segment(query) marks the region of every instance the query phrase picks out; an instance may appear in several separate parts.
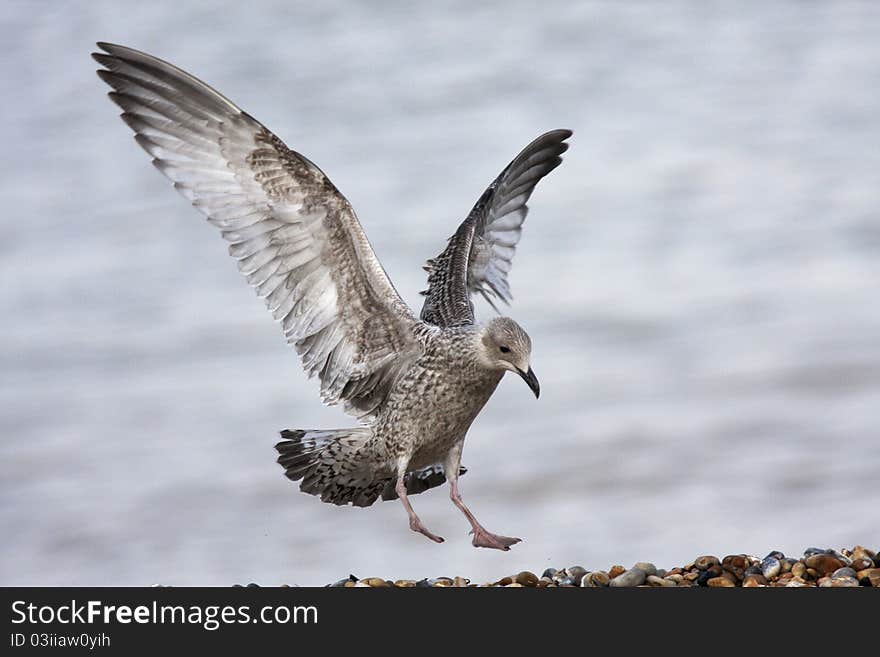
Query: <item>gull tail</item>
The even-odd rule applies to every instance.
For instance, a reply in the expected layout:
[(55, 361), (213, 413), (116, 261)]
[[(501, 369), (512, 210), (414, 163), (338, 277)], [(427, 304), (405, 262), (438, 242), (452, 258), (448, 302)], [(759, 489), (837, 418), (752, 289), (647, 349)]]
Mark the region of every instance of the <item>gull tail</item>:
[(301, 480), (300, 490), (309, 494), (320, 496), (322, 501), (340, 505), (369, 506), (378, 498), (384, 488), (387, 477), (376, 477), (377, 459), (373, 458), (367, 445), (372, 432), (368, 426), (348, 429), (328, 430), (282, 430), (281, 435), (284, 440), (274, 445), (279, 454), (277, 461), (285, 470), (286, 476), (293, 481)]
[[(377, 453), (369, 443), (372, 432), (368, 426), (348, 429), (328, 430), (281, 430), (281, 437), (285, 439), (274, 445), (279, 454), (277, 461), (285, 470), (286, 476), (293, 481), (301, 481), (300, 491), (320, 497), (322, 501), (338, 505), (371, 506), (380, 496), (384, 500), (397, 499), (392, 461)], [(416, 494), (445, 483), (446, 479), (442, 465), (438, 464), (407, 473), (405, 480), (408, 495)], [(459, 474), (465, 474), (466, 468), (462, 467)]]

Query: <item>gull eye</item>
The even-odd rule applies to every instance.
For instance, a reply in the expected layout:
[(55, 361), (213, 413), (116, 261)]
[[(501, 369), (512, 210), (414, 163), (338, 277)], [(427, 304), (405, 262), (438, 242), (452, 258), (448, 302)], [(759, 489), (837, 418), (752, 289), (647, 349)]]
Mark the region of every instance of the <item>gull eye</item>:
[(511, 351), (509, 347), (505, 346), (499, 346), (499, 349), (501, 353), (508, 353)]

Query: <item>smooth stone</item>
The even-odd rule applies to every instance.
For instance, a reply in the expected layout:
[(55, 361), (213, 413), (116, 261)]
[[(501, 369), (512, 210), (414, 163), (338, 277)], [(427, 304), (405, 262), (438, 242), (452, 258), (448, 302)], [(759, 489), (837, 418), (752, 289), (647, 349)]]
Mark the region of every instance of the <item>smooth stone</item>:
[(720, 565), (720, 561), (717, 557), (710, 555), (706, 555), (698, 558), (694, 561), (694, 566), (699, 570), (704, 571), (711, 567), (716, 565)]
[(514, 579), (515, 583), (517, 583), (523, 586), (533, 587), (537, 585), (538, 581), (538, 577), (535, 574), (528, 571), (523, 571), (518, 573)]
[(871, 586), (880, 588), (880, 568), (873, 568), (869, 569), (866, 569), (858, 573), (860, 580), (867, 579)]
[(784, 586), (789, 587), (803, 587), (807, 586), (805, 583), (797, 579), (793, 579)]
[(729, 555), (724, 557), (721, 563), (722, 567), (730, 566), (744, 570), (750, 565), (746, 555), (739, 554), (737, 555)]
[(872, 568), (874, 564), (872, 559), (866, 556), (860, 556), (853, 559), (851, 566), (856, 572)]
[(717, 576), (711, 578), (707, 580), (707, 587), (735, 587), (736, 585), (727, 578), (722, 576)]
[(657, 570), (656, 566), (652, 563), (648, 562), (638, 562), (633, 565), (633, 568), (638, 568), (645, 572), (647, 576), (648, 575), (657, 575)]
[(806, 565), (802, 562), (797, 562), (791, 567), (791, 572), (794, 577), (799, 577), (803, 578), (804, 574), (805, 574), (807, 569)]
[(744, 576), (752, 574), (757, 575), (759, 574), (763, 576), (762, 568), (760, 564), (753, 564), (748, 567), (744, 572)]
[(656, 576), (664, 578), (666, 577), (668, 573), (665, 569), (659, 568), (661, 569), (657, 569), (656, 573)]
[(415, 586), (418, 587), (431, 587), (432, 585), (427, 578), (426, 578), (416, 582)]
[(412, 580), (397, 580), (393, 583), (395, 587), (416, 587), (416, 582)]
[(827, 550), (814, 547), (810, 547), (804, 550), (804, 556), (805, 558), (816, 555), (821, 554), (825, 554)]
[(656, 575), (647, 575), (646, 582), (650, 585), (656, 587), (672, 587), (676, 586), (676, 582), (660, 577)]
[(644, 583), (647, 577), (646, 572), (638, 568), (633, 568), (611, 579), (610, 584), (611, 587), (630, 587), (639, 586)]
[(584, 577), (582, 581), (582, 586), (584, 581), (588, 581), (589, 582), (588, 586), (599, 587), (607, 587), (610, 583), (610, 578), (609, 574), (603, 571), (595, 571)]
[(624, 567), (620, 565), (614, 565), (608, 572), (610, 578), (613, 579), (627, 571)]
[(781, 561), (783, 559), (785, 559), (785, 555), (780, 551), (771, 551), (765, 558), (765, 560), (769, 558), (774, 558)]
[(573, 578), (569, 577), (565, 577), (557, 581), (558, 586), (563, 587), (570, 587), (577, 586)]
[(470, 580), (462, 577), (456, 576), (453, 581), (455, 587), (466, 587), (470, 584)]
[(553, 568), (547, 568), (542, 574), (542, 578), (548, 578), (552, 579), (556, 574), (557, 570)]
[(838, 577), (832, 576), (830, 579), (831, 582), (830, 587), (856, 587), (860, 586), (859, 582), (856, 578), (847, 576)]
[(743, 587), (751, 587), (766, 586), (767, 582), (766, 578), (760, 573), (749, 573), (745, 575), (743, 582)]
[(809, 556), (804, 561), (805, 566), (809, 568), (813, 568), (821, 575), (829, 574), (844, 566), (844, 563), (834, 555), (822, 553)]
[(362, 581), (358, 581), (353, 584), (353, 587), (360, 587), (373, 588), (368, 584)]
[(720, 576), (720, 573), (715, 571), (711, 569), (708, 569), (703, 571), (699, 571), (698, 577), (696, 581), (698, 586), (702, 586), (703, 587), (708, 586), (708, 582), (709, 580)]
[(513, 582), (515, 578), (508, 576), (506, 576), (496, 582), (495, 583), (496, 586), (506, 586)]
[(513, 587), (524, 587), (524, 585), (518, 582), (515, 581), (505, 586), (506, 587), (508, 588)]
[(789, 573), (795, 563), (798, 563), (798, 560), (793, 558), (786, 558), (781, 561), (781, 569), (782, 573)]
[(568, 576), (574, 580), (577, 585), (581, 585), (580, 584), (583, 578), (587, 573), (586, 569), (580, 566), (571, 566), (566, 569)]
[(677, 574), (666, 574), (665, 579), (675, 582), (676, 584), (680, 584), (684, 580), (684, 576), (676, 573)]
[(841, 577), (846, 576), (854, 578), (857, 578), (857, 572), (852, 568), (847, 566), (838, 569), (832, 573), (832, 577)]
[(844, 566), (849, 566), (852, 564), (852, 560), (847, 556), (833, 549), (830, 549), (825, 552), (835, 557), (842, 562)]
[(367, 586), (374, 587), (387, 587), (390, 585), (384, 579), (378, 578), (366, 578), (359, 581)]
[(865, 558), (869, 559), (873, 561), (877, 558), (875, 552), (862, 546), (856, 546), (853, 550), (851, 556), (854, 560), (860, 558)]

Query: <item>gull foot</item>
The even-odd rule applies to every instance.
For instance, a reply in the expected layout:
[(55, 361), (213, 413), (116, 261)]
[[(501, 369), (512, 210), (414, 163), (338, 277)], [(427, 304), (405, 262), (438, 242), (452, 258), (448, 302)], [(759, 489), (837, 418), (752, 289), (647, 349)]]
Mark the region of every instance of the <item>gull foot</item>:
[(510, 537), (493, 534), (485, 530), (480, 529), (473, 532), (474, 536), (472, 543), (473, 547), (482, 547), (509, 551), (511, 546), (522, 541), (520, 538)]
[(410, 521), (410, 529), (425, 536), (431, 540), (439, 544), (444, 542), (444, 538), (436, 535), (431, 532), (418, 520)]

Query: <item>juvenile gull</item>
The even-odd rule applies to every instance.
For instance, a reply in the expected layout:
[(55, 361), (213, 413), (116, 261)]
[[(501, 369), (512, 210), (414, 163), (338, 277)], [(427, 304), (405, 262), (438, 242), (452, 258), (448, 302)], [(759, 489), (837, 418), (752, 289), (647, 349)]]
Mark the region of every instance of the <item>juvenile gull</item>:
[(104, 68), (97, 73), (113, 90), (109, 93), (138, 142), (179, 192), (220, 229), (239, 268), (281, 326), (287, 341), (295, 347), (309, 376), (319, 376), (323, 403), (340, 404), (361, 422), (358, 427), (332, 430), (284, 430), (276, 449), (287, 476), (305, 492), (337, 505), (369, 506), (379, 499), (400, 499), (408, 513), (410, 528), (439, 543), (444, 540), (424, 527), (407, 497), (449, 481), (451, 499), (471, 523), (474, 546), (507, 550), (521, 539), (494, 534), (483, 528), (461, 499), (458, 487), (463, 440), (471, 424), (507, 370), (520, 375), (538, 398), (540, 387), (530, 365), (531, 339), (511, 318), (497, 317), (484, 324), (475, 321), (471, 294), (511, 302), (507, 276), (528, 209), (526, 204), (537, 182), (561, 163), (571, 131), (554, 129), (528, 145), (489, 186), (439, 256), (427, 262), (428, 286), (419, 318), (399, 296), (374, 253), (348, 201), (313, 162), (291, 150), (267, 128), (206, 84), (167, 62), (123, 46), (101, 43), (93, 56)]

